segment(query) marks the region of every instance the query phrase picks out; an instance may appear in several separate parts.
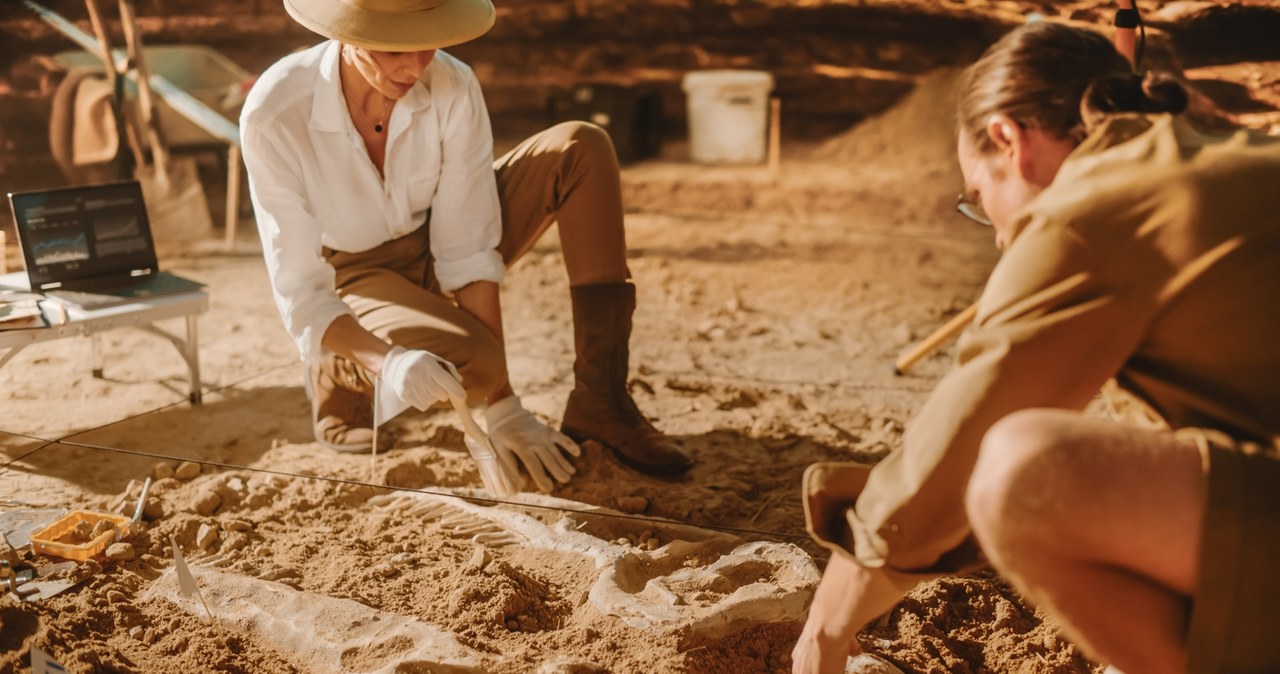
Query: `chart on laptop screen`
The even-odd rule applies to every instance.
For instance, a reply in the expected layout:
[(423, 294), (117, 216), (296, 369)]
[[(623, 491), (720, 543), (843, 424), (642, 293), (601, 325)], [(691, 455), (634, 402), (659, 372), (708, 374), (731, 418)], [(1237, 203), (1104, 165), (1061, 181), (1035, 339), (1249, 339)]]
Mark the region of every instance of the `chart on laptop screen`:
[(135, 184), (116, 184), (15, 195), (13, 204), (31, 271), (40, 278), (60, 281), (148, 268), (154, 266), (154, 253), (151, 246), (140, 192)]

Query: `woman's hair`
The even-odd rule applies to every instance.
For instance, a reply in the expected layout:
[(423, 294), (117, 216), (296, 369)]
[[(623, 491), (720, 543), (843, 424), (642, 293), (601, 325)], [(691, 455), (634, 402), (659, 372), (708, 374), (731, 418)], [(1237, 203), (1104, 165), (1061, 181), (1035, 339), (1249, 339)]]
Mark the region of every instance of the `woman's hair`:
[(961, 86), (957, 118), (960, 134), (966, 134), (982, 153), (995, 149), (985, 130), (990, 115), (1002, 112), (1023, 125), (1037, 127), (1078, 144), (1107, 114), (1123, 112), (1152, 113), (1181, 113), (1188, 105), (1188, 94), (1182, 86), (1168, 77), (1157, 75), (1140, 76), (1134, 72), (1128, 60), (1104, 36), (1091, 30), (1042, 21), (1022, 25), (991, 46), (965, 73)]

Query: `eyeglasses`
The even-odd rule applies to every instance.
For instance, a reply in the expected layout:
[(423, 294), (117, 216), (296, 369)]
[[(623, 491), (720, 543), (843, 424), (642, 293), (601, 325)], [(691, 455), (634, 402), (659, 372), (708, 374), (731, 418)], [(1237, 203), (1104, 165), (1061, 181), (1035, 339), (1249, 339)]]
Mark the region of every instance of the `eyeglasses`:
[(970, 200), (966, 194), (963, 193), (957, 196), (956, 205), (956, 210), (967, 218), (979, 224), (986, 226), (993, 226), (992, 222), (985, 212), (981, 205)]

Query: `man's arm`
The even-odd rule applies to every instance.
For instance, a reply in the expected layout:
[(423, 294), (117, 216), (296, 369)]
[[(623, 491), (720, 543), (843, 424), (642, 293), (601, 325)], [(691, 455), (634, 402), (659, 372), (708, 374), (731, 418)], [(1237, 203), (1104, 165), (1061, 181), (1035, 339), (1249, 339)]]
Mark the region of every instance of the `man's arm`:
[(359, 324), (353, 316), (343, 315), (334, 319), (325, 332), (321, 342), (324, 349), (356, 363), (372, 373), (381, 373), (384, 360), (391, 348), (389, 343), (376, 336)]
[(798, 674), (843, 674), (847, 656), (862, 652), (856, 636), (863, 626), (893, 607), (912, 586), (910, 582), (897, 582), (885, 569), (864, 567), (842, 552), (835, 552), (829, 562), (814, 597), (805, 626), (793, 651), (793, 673)]

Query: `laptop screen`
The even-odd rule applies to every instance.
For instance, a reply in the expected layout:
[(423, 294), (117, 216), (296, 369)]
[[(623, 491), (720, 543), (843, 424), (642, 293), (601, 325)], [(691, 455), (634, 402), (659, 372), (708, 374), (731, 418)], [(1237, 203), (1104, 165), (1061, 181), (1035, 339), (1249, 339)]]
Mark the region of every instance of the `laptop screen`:
[(44, 289), (63, 283), (104, 277), (123, 277), (153, 273), (158, 267), (140, 185), (135, 181), (9, 195), (32, 289)]

